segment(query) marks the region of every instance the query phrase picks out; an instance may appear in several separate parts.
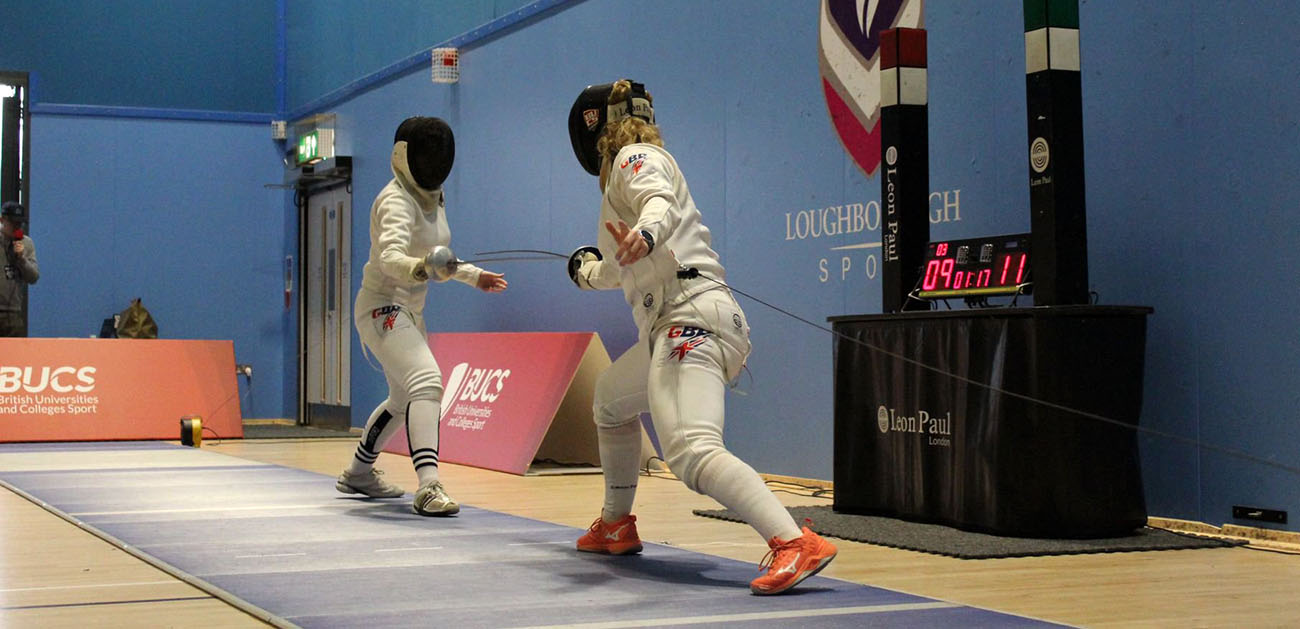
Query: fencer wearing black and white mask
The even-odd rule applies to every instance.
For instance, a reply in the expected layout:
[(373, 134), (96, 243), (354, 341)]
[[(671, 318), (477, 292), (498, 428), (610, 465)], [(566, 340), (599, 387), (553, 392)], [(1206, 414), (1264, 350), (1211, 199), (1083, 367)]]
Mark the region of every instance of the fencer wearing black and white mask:
[(415, 495), (413, 510), (421, 515), (442, 516), (458, 513), (459, 505), (446, 492), (438, 478), (439, 418), (443, 387), (439, 367), (428, 346), (424, 313), (429, 280), (453, 279), (488, 292), (500, 292), (508, 287), (503, 275), (460, 262), (449, 278), (441, 278), (424, 260), (435, 247), (449, 247), (451, 234), (446, 218), (443, 187), (454, 161), (455, 143), (451, 129), (442, 119), (431, 117), (411, 117), (401, 123), (396, 132), (390, 161), (394, 177), (377, 195), (370, 210), (370, 252), (354, 307), (354, 321), (363, 344), (382, 364), (390, 395), (372, 411), (349, 467), (340, 474), (336, 486), (339, 491), (373, 497), (399, 497), (405, 492), (381, 478), (373, 466), (384, 446), (399, 428), (405, 428), (420, 486)]
[(746, 317), (725, 284), (725, 272), (677, 162), (664, 148), (649, 94), (641, 84), (625, 81), (587, 87), (573, 104), (569, 119), (571, 141), (578, 161), (589, 174), (598, 175), (602, 196), (595, 246), (581, 247), (570, 256), (569, 276), (581, 289), (622, 289), (639, 331), (639, 340), (600, 376), (595, 390), (594, 413), (606, 489), (603, 511), (576, 545), (580, 551), (628, 555), (642, 550), (632, 511), (640, 463), (641, 429), (639, 415), (648, 410), (670, 470), (692, 490), (710, 496), (750, 523), (770, 546), (770, 567), (751, 583), (751, 592), (762, 595), (783, 593), (830, 562), (837, 549), (808, 528), (801, 529), (752, 468), (728, 451), (723, 444), (724, 398), (728, 383), (736, 379), (751, 349)]

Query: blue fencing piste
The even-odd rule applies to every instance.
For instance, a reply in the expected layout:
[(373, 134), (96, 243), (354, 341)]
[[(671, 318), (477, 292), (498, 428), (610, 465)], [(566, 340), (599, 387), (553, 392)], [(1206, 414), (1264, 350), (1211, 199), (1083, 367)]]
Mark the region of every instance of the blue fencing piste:
[(819, 627), (1048, 626), (1042, 622), (823, 577), (813, 577), (787, 596), (751, 596), (746, 585), (757, 574), (755, 565), (651, 543), (640, 556), (610, 557), (575, 552), (574, 543), (581, 530), (467, 506), (455, 518), (424, 518), (411, 513), (409, 499), (363, 500), (337, 493), (332, 477), (168, 444), (115, 442), (86, 444), (0, 444), (0, 481), (61, 515), (229, 601), (279, 624), (309, 627), (451, 627), (646, 626)]

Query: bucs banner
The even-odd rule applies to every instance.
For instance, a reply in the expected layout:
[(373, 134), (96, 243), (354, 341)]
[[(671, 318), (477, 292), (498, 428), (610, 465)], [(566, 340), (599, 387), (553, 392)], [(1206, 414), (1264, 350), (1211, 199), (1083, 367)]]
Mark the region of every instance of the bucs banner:
[(178, 439), (181, 416), (201, 416), (204, 427), (222, 438), (243, 437), (232, 341), (101, 339), (56, 339), (0, 338), (0, 442)]
[[(528, 473), (535, 460), (550, 460), (564, 464), (599, 465), (591, 407), (595, 378), (611, 361), (596, 333), (430, 333), (428, 342), (441, 370), (444, 387), (439, 438), (439, 460), (519, 474)], [(400, 431), (384, 449), (394, 454), (410, 454), (405, 431)]]
[(836, 333), (834, 361), (834, 508), (837, 512), (891, 516), (1001, 535), (1032, 537), (1101, 537), (1127, 534), (1147, 522), (1136, 431), (1141, 409), (1145, 328), (1150, 308), (1070, 306), (1047, 308), (961, 310), (831, 318)]

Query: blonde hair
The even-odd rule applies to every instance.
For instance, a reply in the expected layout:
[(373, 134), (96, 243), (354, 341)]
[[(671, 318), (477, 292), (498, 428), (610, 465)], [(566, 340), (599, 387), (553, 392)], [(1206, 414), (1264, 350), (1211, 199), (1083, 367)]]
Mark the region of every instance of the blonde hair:
[[(612, 161), (621, 148), (634, 143), (645, 143), (663, 147), (664, 145), (659, 128), (654, 124), (635, 117), (629, 117), (622, 120), (606, 123), (596, 145), (597, 150), (604, 161)], [(608, 101), (610, 105), (629, 100), (631, 89), (631, 82), (625, 79), (615, 82)], [(647, 98), (653, 103), (652, 98), (647, 91)]]

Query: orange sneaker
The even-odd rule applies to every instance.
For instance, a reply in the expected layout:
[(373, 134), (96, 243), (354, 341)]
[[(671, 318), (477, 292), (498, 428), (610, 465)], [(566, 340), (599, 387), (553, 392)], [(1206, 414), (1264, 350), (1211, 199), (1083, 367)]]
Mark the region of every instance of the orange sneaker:
[(642, 551), (642, 545), (639, 539), (635, 523), (637, 518), (630, 514), (613, 523), (605, 523), (601, 517), (597, 518), (586, 533), (577, 542), (577, 551), (588, 552), (618, 555), (634, 554)]
[(819, 536), (805, 526), (800, 537), (784, 542), (774, 538), (768, 542), (771, 549), (760, 565), (760, 569), (767, 568), (766, 573), (751, 582), (751, 592), (757, 595), (771, 595), (783, 593), (824, 568), (837, 555), (837, 549), (833, 544)]

